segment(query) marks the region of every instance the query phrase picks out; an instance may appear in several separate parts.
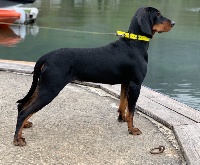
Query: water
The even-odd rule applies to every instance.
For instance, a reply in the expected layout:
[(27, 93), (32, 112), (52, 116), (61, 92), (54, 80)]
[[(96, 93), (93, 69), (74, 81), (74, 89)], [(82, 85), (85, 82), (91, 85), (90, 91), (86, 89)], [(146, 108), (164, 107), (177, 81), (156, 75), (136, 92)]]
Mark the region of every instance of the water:
[[(180, 0), (176, 1), (172, 0), (123, 0), (38, 0), (31, 6), (36, 6), (40, 11), (36, 25), (27, 27), (25, 26), (18, 27), (14, 26), (10, 28), (0, 28), (0, 59), (35, 61), (42, 55), (52, 50), (64, 47), (94, 47), (104, 45), (117, 39), (115, 35), (110, 35), (94, 33), (78, 32), (81, 31), (110, 33), (114, 33), (118, 30), (126, 31), (129, 26), (131, 18), (137, 9), (142, 6), (153, 6), (159, 9), (163, 15), (175, 21), (177, 23), (170, 33), (156, 34), (150, 43), (148, 73), (144, 81), (144, 85), (166, 94), (196, 109), (200, 110), (200, 78), (199, 74), (200, 68), (200, 40), (199, 36), (200, 26), (200, 0)], [(71, 31), (67, 29), (79, 30), (75, 32)], [(57, 28), (51, 29), (45, 27)]]

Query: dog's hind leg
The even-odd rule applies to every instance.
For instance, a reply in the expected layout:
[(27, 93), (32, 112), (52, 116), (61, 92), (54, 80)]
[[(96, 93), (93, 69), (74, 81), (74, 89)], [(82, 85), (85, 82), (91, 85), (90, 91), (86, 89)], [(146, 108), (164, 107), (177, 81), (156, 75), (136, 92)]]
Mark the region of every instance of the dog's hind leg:
[(57, 73), (56, 71), (56, 76), (54, 71), (48, 71), (48, 72), (42, 75), (39, 82), (35, 92), (34, 93), (34, 94), (28, 102), (26, 108), (18, 112), (17, 122), (16, 127), (16, 129), (14, 137), (14, 142), (13, 140), (14, 145), (18, 146), (22, 146), (26, 145), (25, 139), (23, 138), (22, 137), (22, 130), (28, 119), (35, 113), (51, 102), (58, 94), (67, 83), (66, 81), (66, 77), (63, 76), (62, 73)]
[(128, 110), (126, 114), (126, 119), (128, 126), (128, 130), (130, 134), (136, 135), (140, 135), (142, 133), (139, 129), (134, 127), (133, 122), (134, 113), (136, 104), (138, 98), (140, 93), (141, 85), (136, 85), (135, 83), (131, 82), (130, 83), (128, 93)]
[[(17, 101), (18, 105), (18, 113), (27, 107), (31, 102), (34, 97), (35, 93), (37, 92), (36, 88), (37, 88), (39, 77), (40, 79), (41, 71), (43, 70), (44, 66), (44, 61), (40, 60), (36, 63), (36, 64), (34, 68), (33, 81), (30, 89), (29, 90), (29, 91), (25, 97), (24, 98)], [(24, 128), (29, 128), (33, 126), (32, 122), (28, 121), (26, 121), (25, 125), (24, 123)]]
[(128, 86), (129, 85), (122, 84), (121, 87), (120, 102), (119, 108), (118, 110), (119, 114), (118, 119), (119, 122), (124, 122), (126, 121), (125, 117), (125, 113), (127, 106), (128, 103), (127, 98), (128, 90), (127, 92)]
[[(19, 103), (18, 106), (18, 114), (23, 110), (29, 106), (29, 105), (37, 94), (38, 90), (39, 89), (36, 89), (33, 94), (27, 101), (23, 103)], [(27, 120), (24, 124), (23, 128), (28, 128), (32, 127), (33, 123)]]
[(18, 146), (22, 146), (26, 145), (25, 139), (23, 138), (22, 137), (22, 130), (28, 119), (35, 113), (51, 102), (57, 95), (60, 92), (55, 93), (55, 92), (49, 89), (48, 90), (40, 88), (38, 91), (38, 92), (32, 100), (32, 102), (24, 109), (19, 112), (18, 115), (16, 127), (16, 129), (14, 137), (14, 142), (13, 140), (14, 145)]

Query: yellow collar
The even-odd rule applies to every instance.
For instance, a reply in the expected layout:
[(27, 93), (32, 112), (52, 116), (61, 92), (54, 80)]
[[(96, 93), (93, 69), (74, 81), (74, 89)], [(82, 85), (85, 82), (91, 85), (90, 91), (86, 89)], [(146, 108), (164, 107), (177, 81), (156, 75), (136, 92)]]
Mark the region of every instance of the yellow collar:
[(121, 31), (117, 31), (117, 35), (116, 33), (117, 36), (121, 36), (125, 38), (136, 40), (148, 41), (151, 39), (145, 36), (138, 35), (131, 33)]

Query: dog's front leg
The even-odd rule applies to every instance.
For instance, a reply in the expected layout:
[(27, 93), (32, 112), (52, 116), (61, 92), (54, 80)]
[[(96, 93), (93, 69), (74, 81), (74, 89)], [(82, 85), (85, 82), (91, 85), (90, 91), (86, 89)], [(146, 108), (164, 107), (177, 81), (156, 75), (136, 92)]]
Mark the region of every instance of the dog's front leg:
[(126, 116), (126, 120), (128, 125), (128, 130), (130, 134), (136, 135), (140, 135), (142, 133), (138, 128), (134, 128), (133, 124), (133, 120), (134, 114), (136, 103), (140, 93), (141, 85), (136, 85), (135, 83), (131, 82), (130, 83), (128, 91), (128, 108)]
[(119, 122), (124, 122), (126, 121), (125, 116), (125, 111), (127, 107), (127, 102), (128, 104), (127, 99), (127, 93), (128, 85), (122, 84), (121, 87), (120, 102), (119, 108), (118, 110), (119, 114), (118, 119)]

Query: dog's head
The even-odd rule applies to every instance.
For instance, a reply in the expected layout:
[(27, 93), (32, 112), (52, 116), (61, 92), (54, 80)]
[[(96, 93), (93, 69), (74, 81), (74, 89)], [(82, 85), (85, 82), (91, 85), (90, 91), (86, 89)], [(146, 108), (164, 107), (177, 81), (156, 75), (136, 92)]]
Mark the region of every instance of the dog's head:
[(171, 30), (171, 29), (175, 24), (175, 22), (163, 16), (162, 15), (160, 11), (152, 7), (144, 7), (146, 8), (141, 8), (136, 12), (136, 16), (138, 24), (140, 27), (141, 31), (149, 37), (152, 38), (155, 32), (161, 33), (163, 32), (167, 32)]

